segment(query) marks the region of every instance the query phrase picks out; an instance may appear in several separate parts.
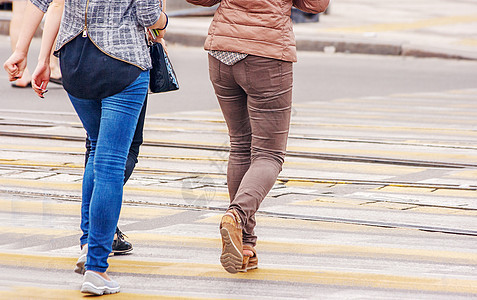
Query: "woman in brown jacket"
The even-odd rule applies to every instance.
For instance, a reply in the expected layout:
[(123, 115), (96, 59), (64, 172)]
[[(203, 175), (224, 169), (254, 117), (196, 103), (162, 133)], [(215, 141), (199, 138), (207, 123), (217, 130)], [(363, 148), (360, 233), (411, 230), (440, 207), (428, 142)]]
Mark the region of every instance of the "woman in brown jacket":
[(255, 214), (260, 204), (273, 186), (282, 168), (285, 154), (291, 113), (293, 72), (291, 63), (296, 62), (296, 45), (290, 16), (292, 5), (305, 12), (316, 13), (323, 12), (329, 4), (329, 0), (262, 0), (258, 1), (242, 0), (186, 0), (192, 4), (210, 6), (220, 3), (209, 29), (204, 48), (209, 51), (209, 75), (228, 127), (231, 146), (227, 174), (227, 181), (230, 198), (230, 206), (221, 221), (220, 228), (222, 239), (221, 265), (230, 273), (257, 268), (258, 259), (254, 248), (257, 238), (254, 234)]

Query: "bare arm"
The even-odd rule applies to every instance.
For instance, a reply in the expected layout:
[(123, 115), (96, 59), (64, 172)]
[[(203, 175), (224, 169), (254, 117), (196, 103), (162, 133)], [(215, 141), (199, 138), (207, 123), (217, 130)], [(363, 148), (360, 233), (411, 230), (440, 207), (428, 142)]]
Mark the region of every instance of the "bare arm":
[(164, 12), (166, 11), (163, 9), (158, 20), (151, 26), (150, 26), (146, 28), (153, 29), (160, 29), (165, 27), (166, 25), (167, 18)]
[[(166, 30), (165, 27), (167, 27), (168, 19), (168, 18), (165, 13), (166, 11), (166, 0), (162, 0), (161, 2), (161, 6), (162, 10), (161, 15), (158, 21), (152, 26), (148, 27), (150, 29), (155, 29), (158, 34), (157, 39), (156, 37), (155, 42), (159, 42), (159, 43), (163, 44), (164, 49), (166, 49), (164, 38)], [(156, 30), (158, 29), (163, 29), (161, 30)]]
[(325, 11), (329, 4), (330, 0), (293, 0), (293, 6), (305, 12), (312, 13), (320, 13), (324, 11)]
[(138, 21), (143, 27), (150, 28), (163, 28), (166, 24), (166, 18), (165, 14), (161, 11), (161, 0), (136, 0), (137, 17)]
[(17, 44), (14, 53), (10, 57), (4, 64), (4, 69), (7, 71), (10, 81), (14, 81), (22, 77), (24, 69), (26, 68), (27, 62), (27, 56), (30, 44), (35, 32), (39, 25), (45, 13), (36, 6), (30, 2), (28, 2), (25, 12), (24, 19)]
[(53, 0), (47, 12), (43, 32), (40, 52), (37, 66), (32, 76), (32, 86), (35, 92), (42, 98), (50, 77), (50, 62), (51, 52), (57, 36), (61, 21), (64, 5), (64, 0)]

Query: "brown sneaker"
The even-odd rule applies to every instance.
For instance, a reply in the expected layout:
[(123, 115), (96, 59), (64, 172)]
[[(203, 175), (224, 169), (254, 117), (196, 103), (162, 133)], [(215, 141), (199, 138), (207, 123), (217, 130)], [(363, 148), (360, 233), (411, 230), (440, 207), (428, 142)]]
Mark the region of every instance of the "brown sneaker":
[(243, 257), (243, 261), (241, 269), (238, 270), (241, 272), (246, 272), (249, 270), (256, 269), (258, 266), (258, 258), (256, 252), (256, 251), (252, 246), (248, 245), (243, 245), (243, 250), (249, 250), (253, 252), (253, 254), (252, 256), (248, 256), (244, 255)]
[(220, 225), (220, 232), (222, 239), (222, 253), (220, 259), (222, 265), (227, 272), (232, 273), (237, 273), (242, 266), (243, 261), (242, 236), (241, 220), (239, 214), (234, 210), (232, 209), (227, 211), (225, 215), (222, 218)]

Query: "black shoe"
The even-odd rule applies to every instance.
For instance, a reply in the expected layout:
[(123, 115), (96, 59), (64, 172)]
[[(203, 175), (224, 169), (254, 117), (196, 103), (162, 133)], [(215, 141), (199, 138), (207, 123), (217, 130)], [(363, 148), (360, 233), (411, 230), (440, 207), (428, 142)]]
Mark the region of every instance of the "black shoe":
[(63, 85), (62, 81), (62, 77), (56, 78), (52, 78), (50, 77), (49, 81), (56, 84), (61, 85)]
[(112, 248), (112, 253), (115, 255), (119, 255), (127, 253), (132, 251), (134, 249), (133, 248), (132, 244), (125, 240), (126, 235), (124, 234), (117, 227), (116, 231), (117, 237), (118, 238), (113, 241)]

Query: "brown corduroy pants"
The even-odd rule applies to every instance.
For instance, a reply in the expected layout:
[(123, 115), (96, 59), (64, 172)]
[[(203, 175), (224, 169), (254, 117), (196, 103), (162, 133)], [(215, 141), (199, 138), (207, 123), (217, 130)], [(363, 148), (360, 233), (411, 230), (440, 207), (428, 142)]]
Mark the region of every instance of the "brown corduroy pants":
[(227, 65), (209, 55), (209, 75), (212, 83), (228, 128), (231, 147), (229, 157), (227, 173), (227, 182), (231, 202), (229, 207), (237, 210), (243, 222), (243, 243), (255, 246), (257, 238), (253, 232), (256, 224), (255, 214), (263, 200), (273, 186), (282, 168), (286, 149), (291, 113), (293, 74), (293, 64), (290, 62), (250, 55), (232, 66)]

